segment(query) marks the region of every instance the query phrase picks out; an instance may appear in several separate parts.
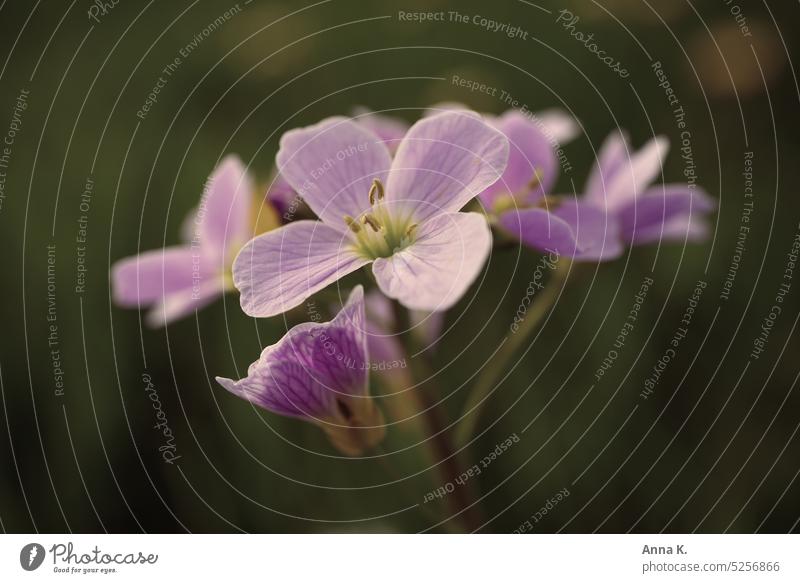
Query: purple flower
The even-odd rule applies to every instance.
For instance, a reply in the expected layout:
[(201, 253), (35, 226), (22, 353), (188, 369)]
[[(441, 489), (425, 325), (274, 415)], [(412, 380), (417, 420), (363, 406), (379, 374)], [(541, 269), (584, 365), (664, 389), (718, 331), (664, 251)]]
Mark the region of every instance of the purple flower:
[(200, 204), (189, 216), (183, 230), (184, 244), (147, 252), (117, 261), (112, 269), (113, 299), (119, 305), (124, 307), (151, 306), (146, 319), (150, 326), (163, 325), (187, 315), (206, 305), (233, 287), (230, 271), (233, 257), (252, 234), (251, 212), (253, 185), (241, 161), (232, 155), (224, 159), (209, 178)]
[[(654, 138), (632, 156), (625, 136), (619, 132), (612, 134), (603, 145), (585, 188), (585, 196), (579, 199), (569, 196), (551, 196), (548, 192), (554, 181), (556, 165), (554, 153), (548, 152), (542, 137), (535, 138), (535, 130), (520, 119), (501, 119), (497, 125), (509, 138), (512, 151), (507, 169), (502, 180), (480, 196), (497, 215), (497, 223), (524, 243), (539, 250), (551, 250), (575, 260), (588, 261), (605, 261), (620, 257), (626, 245), (644, 244), (660, 240), (699, 240), (708, 235), (702, 217), (715, 208), (714, 202), (700, 188), (683, 184), (650, 185), (660, 173), (669, 146), (665, 137)], [(506, 186), (505, 190), (499, 188), (500, 183)]]
[(283, 313), (338, 279), (370, 263), (380, 290), (409, 308), (432, 311), (445, 310), (458, 301), (479, 273), (491, 248), (491, 233), (482, 214), (458, 212), (470, 199), (496, 181), (505, 167), (509, 144), (503, 135), (470, 112), (447, 112), (416, 122), (400, 143), (394, 161), (384, 143), (368, 130), (346, 118), (329, 118), (316, 125), (284, 133), (277, 159), (279, 171), (322, 221), (296, 221), (250, 241), (235, 259), (233, 272), (235, 285), (240, 290), (242, 309), (251, 316), (267, 317)]
[(383, 416), (369, 395), (368, 382), (369, 367), (363, 287), (357, 286), (351, 293), (347, 303), (331, 322), (319, 324), (310, 322), (296, 325), (278, 343), (264, 349), (258, 360), (250, 365), (247, 377), (238, 381), (217, 377), (217, 381), (230, 392), (254, 404), (277, 414), (309, 421), (321, 427), (339, 450), (348, 455), (358, 455), (380, 442), (385, 434)]
[(353, 109), (352, 114), (353, 120), (374, 133), (377, 137), (383, 141), (391, 153), (395, 153), (399, 145), (409, 128), (408, 124), (401, 118), (379, 113), (376, 113), (365, 107), (360, 106)]

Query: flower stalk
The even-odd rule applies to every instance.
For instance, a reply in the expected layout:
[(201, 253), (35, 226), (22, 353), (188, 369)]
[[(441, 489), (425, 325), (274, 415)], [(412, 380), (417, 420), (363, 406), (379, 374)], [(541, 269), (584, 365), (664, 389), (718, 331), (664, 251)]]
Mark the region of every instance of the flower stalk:
[(447, 521), (457, 517), (466, 532), (473, 532), (479, 529), (484, 522), (472, 484), (468, 482), (459, 485), (457, 481), (466, 470), (455, 446), (441, 407), (436, 401), (435, 395), (441, 394), (435, 390), (434, 375), (424, 355), (417, 354), (416, 346), (411, 329), (409, 313), (399, 302), (393, 301), (395, 331), (407, 354), (413, 379), (419, 388), (416, 394), (420, 403), (423, 417), (429, 437), (427, 441), (440, 476), (441, 486), (450, 483), (455, 485), (454, 490), (444, 498), (448, 504), (450, 514)]

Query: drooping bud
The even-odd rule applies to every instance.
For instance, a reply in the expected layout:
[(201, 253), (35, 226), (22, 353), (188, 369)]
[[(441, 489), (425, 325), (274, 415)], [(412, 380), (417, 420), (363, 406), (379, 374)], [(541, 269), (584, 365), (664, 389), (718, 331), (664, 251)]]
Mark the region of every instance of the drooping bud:
[(349, 456), (358, 456), (378, 445), (385, 438), (386, 430), (384, 416), (375, 403), (374, 399), (367, 397), (351, 397), (342, 395), (336, 398), (338, 413), (331, 419), (319, 424), (327, 435), (333, 446), (341, 452)]

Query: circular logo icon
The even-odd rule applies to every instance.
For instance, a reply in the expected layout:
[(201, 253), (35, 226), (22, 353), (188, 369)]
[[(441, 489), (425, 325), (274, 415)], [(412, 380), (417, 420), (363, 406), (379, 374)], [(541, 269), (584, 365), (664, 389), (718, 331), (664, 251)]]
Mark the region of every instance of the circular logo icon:
[(33, 571), (40, 567), (45, 558), (45, 550), (43, 546), (37, 543), (29, 543), (23, 547), (20, 553), (20, 563), (23, 569), (27, 571)]

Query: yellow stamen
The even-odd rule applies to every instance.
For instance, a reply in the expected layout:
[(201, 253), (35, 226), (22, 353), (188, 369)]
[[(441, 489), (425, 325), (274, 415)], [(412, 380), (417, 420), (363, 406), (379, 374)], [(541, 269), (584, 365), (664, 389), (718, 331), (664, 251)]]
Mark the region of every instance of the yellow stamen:
[(374, 205), (377, 199), (379, 201), (384, 198), (385, 194), (384, 188), (382, 182), (378, 179), (374, 179), (369, 191), (369, 199), (370, 205)]
[(381, 228), (380, 222), (372, 215), (368, 213), (369, 214), (362, 215), (361, 220), (362, 224), (369, 225), (375, 232), (379, 232)]

